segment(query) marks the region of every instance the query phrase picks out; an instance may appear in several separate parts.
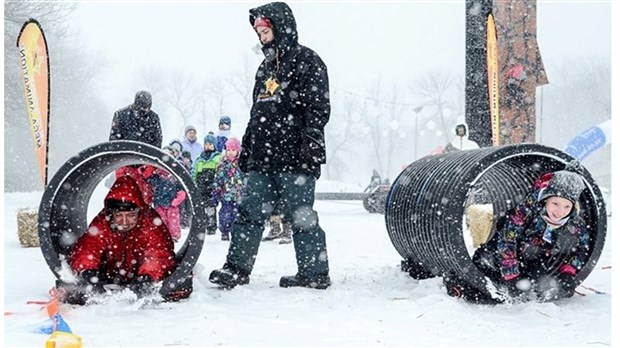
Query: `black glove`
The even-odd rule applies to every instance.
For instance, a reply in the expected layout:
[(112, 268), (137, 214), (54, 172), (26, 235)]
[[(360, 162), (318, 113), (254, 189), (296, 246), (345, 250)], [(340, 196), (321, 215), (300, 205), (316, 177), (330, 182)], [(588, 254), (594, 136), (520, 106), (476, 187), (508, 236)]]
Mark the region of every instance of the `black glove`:
[(147, 275), (141, 275), (136, 277), (129, 287), (139, 298), (147, 295), (152, 292), (154, 288), (153, 285), (154, 282), (151, 276)]
[(573, 276), (569, 274), (565, 273), (560, 273), (556, 278), (558, 285), (558, 298), (565, 298), (572, 297), (577, 285), (575, 280)]
[(98, 271), (94, 269), (88, 269), (80, 272), (79, 276), (83, 281), (85, 290), (88, 292), (99, 293), (104, 293), (105, 291), (101, 278)]
[(517, 277), (510, 280), (505, 281), (507, 288), (508, 293), (511, 297), (516, 298), (522, 297), (530, 291), (531, 285), (528, 279), (525, 279)]
[(324, 135), (321, 130), (314, 128), (305, 128), (302, 133), (302, 137), (300, 153), (302, 163), (312, 166), (318, 165), (326, 163), (326, 153)]

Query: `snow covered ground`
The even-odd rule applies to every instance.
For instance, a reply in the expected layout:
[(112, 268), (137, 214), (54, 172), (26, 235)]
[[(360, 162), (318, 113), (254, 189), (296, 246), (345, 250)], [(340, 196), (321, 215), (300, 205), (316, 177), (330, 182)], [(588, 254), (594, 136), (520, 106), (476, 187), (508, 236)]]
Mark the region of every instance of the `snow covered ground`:
[[(567, 346), (602, 347), (612, 345), (611, 269), (601, 269), (611, 265), (611, 233), (607, 234), (607, 241), (599, 263), (583, 284), (606, 293), (601, 295), (579, 288), (585, 294), (555, 303), (529, 303), (514, 305), (487, 306), (473, 305), (447, 296), (439, 278), (416, 281), (399, 270), (401, 258), (388, 238), (383, 215), (366, 213), (360, 201), (318, 201), (315, 207), (319, 213), (321, 225), (326, 232), (333, 287), (323, 291), (301, 288), (279, 288), (279, 276), (296, 272), (293, 246), (267, 242), (262, 243), (250, 284), (226, 292), (207, 282), (208, 272), (223, 265), (229, 242), (219, 241), (219, 236), (207, 236), (199, 262), (199, 274), (191, 297), (179, 303), (162, 303), (141, 307), (119, 297), (107, 303), (81, 307), (62, 304), (60, 312), (75, 334), (82, 336), (84, 347), (223, 346), (270, 346), (275, 347), (326, 346)], [(55, 279), (38, 248), (21, 248), (17, 238), (16, 210), (25, 207), (38, 207), (41, 193), (4, 193), (4, 347), (43, 347), (48, 335), (32, 332), (48, 318), (39, 305), (25, 304), (30, 300), (46, 300)], [(88, 215), (100, 205), (92, 202)]]

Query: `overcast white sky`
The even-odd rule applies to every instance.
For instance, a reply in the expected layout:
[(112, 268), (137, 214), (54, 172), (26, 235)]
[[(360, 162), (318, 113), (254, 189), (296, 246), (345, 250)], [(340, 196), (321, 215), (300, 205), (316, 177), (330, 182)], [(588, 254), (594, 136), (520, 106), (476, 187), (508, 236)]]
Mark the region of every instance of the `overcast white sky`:
[[(361, 2), (289, 1), (297, 22), (301, 43), (312, 48), (320, 54), (328, 66), (332, 88), (364, 93), (372, 81), (379, 77), (387, 87), (390, 81), (401, 82), (409, 81), (418, 73), (434, 68), (445, 68), (460, 72), (464, 70), (465, 32), (465, 1), (437, 1)], [(252, 47), (256, 45), (257, 39), (249, 24), (248, 9), (264, 4), (269, 1), (186, 1), (94, 2), (83, 2), (76, 14), (76, 27), (84, 38), (82, 42), (93, 47), (109, 60), (109, 73), (111, 98), (123, 105), (137, 89), (132, 85), (118, 83), (124, 74), (130, 74), (143, 66), (160, 66), (170, 70), (184, 70), (199, 76), (224, 75), (228, 72), (241, 71), (243, 55), (255, 56), (257, 64), (262, 57), (252, 54)], [(597, 56), (610, 60), (611, 24), (611, 1), (549, 1), (539, 0), (538, 5), (538, 38), (545, 65), (558, 63), (569, 58), (585, 56)]]

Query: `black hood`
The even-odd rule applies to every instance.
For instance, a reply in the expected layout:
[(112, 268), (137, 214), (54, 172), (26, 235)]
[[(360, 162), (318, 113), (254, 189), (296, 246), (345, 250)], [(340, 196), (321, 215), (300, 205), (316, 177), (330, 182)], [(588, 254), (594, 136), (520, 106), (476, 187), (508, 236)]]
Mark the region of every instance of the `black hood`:
[(275, 46), (283, 51), (288, 51), (293, 47), (298, 45), (298, 35), (295, 18), (289, 6), (283, 2), (273, 2), (249, 10), (249, 19), (252, 26), (256, 18), (262, 16), (268, 18), (272, 23), (274, 34), (274, 42)]

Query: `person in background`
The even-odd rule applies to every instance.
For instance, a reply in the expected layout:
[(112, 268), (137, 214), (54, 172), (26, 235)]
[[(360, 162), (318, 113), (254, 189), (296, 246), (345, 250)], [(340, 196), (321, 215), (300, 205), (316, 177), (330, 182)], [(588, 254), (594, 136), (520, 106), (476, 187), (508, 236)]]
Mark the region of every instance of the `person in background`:
[[(109, 137), (109, 141), (128, 140), (140, 142), (154, 146), (158, 148), (162, 148), (162, 131), (159, 116), (151, 109), (152, 103), (152, 97), (149, 92), (142, 90), (135, 93), (133, 104), (119, 110), (114, 113)], [(122, 176), (130, 176), (136, 180), (140, 188), (146, 203), (151, 204), (152, 189), (145, 181), (140, 172), (139, 165), (122, 166), (116, 170), (114, 174), (114, 180)]]
[(268, 222), (269, 226), (269, 231), (268, 235), (263, 238), (262, 241), (271, 241), (276, 239), (280, 239), (279, 244), (290, 244), (292, 241), (292, 227), (290, 223), (282, 221), (284, 220), (280, 212), (282, 209), (279, 202), (274, 210), (273, 210)]
[(152, 98), (150, 93), (146, 91), (138, 91), (135, 95), (133, 104), (119, 110), (114, 113), (109, 139), (109, 141), (120, 140), (129, 140), (141, 142), (160, 148), (162, 147), (162, 133), (159, 116), (151, 109), (152, 103)]
[(215, 178), (216, 169), (221, 160), (221, 154), (215, 149), (216, 140), (215, 135), (209, 134), (204, 137), (204, 150), (195, 162), (193, 172), (193, 178), (203, 199), (207, 216), (207, 235), (215, 235), (217, 228), (217, 224), (216, 207), (213, 203), (212, 197), (213, 195), (213, 185)]
[(217, 137), (216, 135), (217, 140), (216, 147), (218, 152), (224, 153), (226, 141), (231, 137), (231, 118), (228, 116), (222, 116), (219, 121), (218, 130)]
[[(145, 170), (143, 174), (147, 181), (153, 188), (153, 205), (163, 222), (167, 227), (170, 234), (174, 242), (178, 242), (181, 238), (180, 206), (186, 197), (186, 193), (181, 185), (175, 177), (166, 170), (152, 166), (148, 166)], [(171, 146), (164, 147), (173, 157), (175, 149)]]
[(365, 189), (364, 192), (367, 193), (371, 193), (375, 187), (376, 187), (382, 184), (382, 180), (381, 177), (376, 169), (373, 169), (373, 173), (369, 184)]
[[(495, 231), (488, 240), (476, 250), (472, 259), (478, 268), (495, 283), (502, 287), (508, 298), (525, 300), (534, 299), (543, 302), (572, 297), (576, 287), (575, 276), (588, 259), (590, 235), (580, 211), (579, 198), (585, 186), (582, 176), (571, 165), (566, 169), (541, 175), (533, 184), (529, 193), (521, 202), (498, 221)], [(449, 295), (453, 295), (460, 292), (464, 298), (476, 301), (493, 301), (475, 290), (462, 285), (453, 279), (443, 279)]]
[(232, 137), (225, 143), (225, 155), (217, 167), (213, 185), (214, 186), (212, 198), (214, 206), (221, 202), (221, 207), (219, 213), (219, 227), (221, 234), (221, 239), (225, 241), (230, 240), (232, 225), (237, 215), (238, 211), (237, 207), (244, 181), (244, 175), (239, 168), (238, 163), (239, 154), (241, 149), (240, 143), (237, 138)]
[(250, 10), (250, 22), (260, 41), (265, 58), (258, 68), (253, 93), (253, 105), (251, 109), (249, 122), (242, 140), (242, 148), (239, 161), (241, 170), (249, 175), (239, 205), (239, 215), (233, 225), (231, 241), (224, 266), (211, 272), (208, 280), (225, 288), (231, 288), (249, 283), (249, 276), (253, 269), (264, 228), (264, 223), (270, 216), (274, 206), (281, 200), (283, 209), (284, 221), (292, 221), (293, 241), (297, 263), (297, 274), (280, 278), (279, 286), (284, 287), (302, 287), (325, 289), (331, 285), (328, 262), (325, 233), (319, 225), (318, 214), (313, 210), (315, 185), (326, 158), (324, 136), (324, 129), (330, 117), (329, 83), (326, 65), (315, 51), (299, 44), (295, 19), (289, 6), (282, 2), (274, 2)]
[(183, 150), (191, 152), (191, 158), (193, 163), (196, 163), (197, 158), (203, 151), (203, 146), (197, 140), (197, 133), (196, 129), (193, 125), (189, 125), (185, 127), (184, 136), (183, 140), (181, 142), (182, 147), (183, 145)]
[(458, 124), (455, 128), (455, 139), (451, 142), (446, 145), (443, 151), (444, 153), (463, 150), (478, 149), (479, 147), (477, 143), (468, 139), (467, 132), (467, 126), (464, 124)]
[(184, 161), (183, 160), (181, 154), (183, 151), (183, 146), (180, 140), (176, 139), (172, 139), (174, 140), (171, 140), (168, 146), (172, 149), (172, 151), (171, 155), (180, 162)]
[[(95, 296), (106, 292), (106, 285), (130, 289), (140, 297), (148, 295), (155, 291), (155, 283), (160, 282), (172, 273), (176, 266), (173, 242), (165, 224), (156, 224), (160, 218), (156, 211), (145, 204), (136, 182), (130, 176), (122, 176), (117, 179), (104, 199), (104, 207), (89, 225), (88, 230), (79, 238), (68, 256), (68, 262), (78, 281), (74, 283), (57, 281), (57, 290), (64, 295), (63, 302), (84, 305)], [(187, 297), (191, 291), (191, 284), (179, 298), (167, 298), (171, 300)]]
[(185, 169), (191, 173), (193, 167), (193, 163), (191, 153), (188, 151), (186, 150), (182, 152), (182, 163)]

